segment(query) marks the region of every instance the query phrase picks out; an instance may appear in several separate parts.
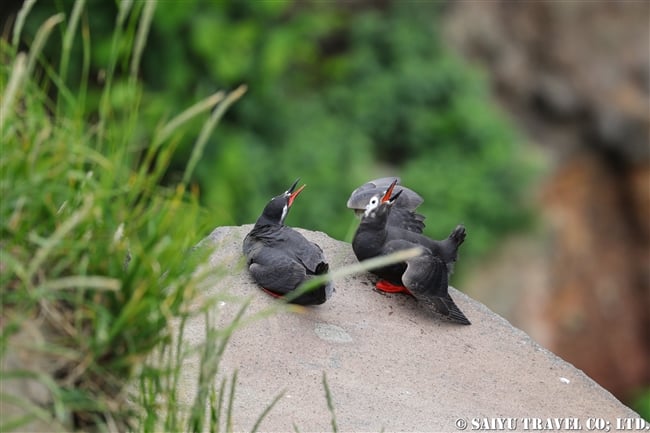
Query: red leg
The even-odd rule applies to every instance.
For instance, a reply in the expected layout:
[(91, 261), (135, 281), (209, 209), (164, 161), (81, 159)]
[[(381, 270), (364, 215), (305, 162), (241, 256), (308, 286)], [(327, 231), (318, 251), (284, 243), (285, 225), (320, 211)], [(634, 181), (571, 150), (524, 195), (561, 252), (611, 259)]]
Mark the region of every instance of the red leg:
[(376, 284), (376, 288), (382, 292), (391, 293), (405, 293), (411, 295), (410, 291), (405, 287), (401, 285), (396, 285), (389, 282), (385, 280), (379, 280)]
[(282, 298), (282, 295), (279, 294), (267, 289), (263, 287), (261, 287), (262, 290), (272, 296), (276, 298)]

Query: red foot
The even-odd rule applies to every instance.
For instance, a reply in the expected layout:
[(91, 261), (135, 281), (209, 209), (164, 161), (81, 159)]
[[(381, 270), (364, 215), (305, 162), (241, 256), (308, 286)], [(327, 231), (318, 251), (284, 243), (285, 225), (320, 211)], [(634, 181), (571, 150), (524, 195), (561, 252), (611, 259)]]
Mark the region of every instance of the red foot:
[(281, 295), (270, 290), (262, 287), (262, 290), (272, 296), (276, 298), (282, 298), (282, 295)]
[(381, 291), (388, 293), (404, 293), (412, 295), (409, 290), (405, 287), (400, 285), (396, 285), (389, 282), (385, 280), (379, 280), (376, 284), (376, 288)]

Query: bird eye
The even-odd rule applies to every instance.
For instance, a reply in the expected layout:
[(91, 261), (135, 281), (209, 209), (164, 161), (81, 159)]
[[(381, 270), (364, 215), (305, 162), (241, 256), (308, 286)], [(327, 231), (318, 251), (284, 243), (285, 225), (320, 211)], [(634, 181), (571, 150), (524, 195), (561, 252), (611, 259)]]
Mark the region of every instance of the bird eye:
[(365, 208), (365, 213), (367, 217), (371, 211), (375, 209), (379, 206), (379, 197), (377, 196), (373, 196), (369, 201)]

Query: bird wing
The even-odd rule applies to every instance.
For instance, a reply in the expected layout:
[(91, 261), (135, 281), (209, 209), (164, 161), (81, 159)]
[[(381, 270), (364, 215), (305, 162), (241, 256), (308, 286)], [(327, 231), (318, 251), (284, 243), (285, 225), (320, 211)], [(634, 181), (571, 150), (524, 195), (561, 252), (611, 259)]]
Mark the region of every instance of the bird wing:
[[(319, 246), (309, 241), (295, 231), (287, 227), (278, 231), (272, 236), (267, 236), (261, 239), (257, 237), (247, 236), (244, 242), (244, 252), (247, 258), (250, 273), (256, 282), (268, 292), (283, 297), (296, 289), (301, 284), (315, 275), (327, 273), (329, 267), (325, 261), (322, 251)], [(316, 305), (324, 303), (335, 291), (333, 283), (329, 281), (306, 292), (291, 298), (289, 302), (304, 305)]]
[(306, 279), (306, 271), (303, 265), (286, 254), (282, 250), (262, 245), (256, 248), (254, 246), (247, 255), (249, 270), (255, 281), (261, 286), (266, 289), (281, 295), (287, 294), (293, 290)]
[[(424, 307), (438, 313), (451, 321), (462, 324), (472, 324), (455, 304), (448, 291), (448, 268), (442, 258), (433, 255), (430, 250), (423, 248), (423, 253), (406, 261), (407, 266), (402, 276), (402, 283)], [(414, 247), (420, 245), (404, 240), (393, 240), (386, 243), (384, 250), (388, 253)]]
[(458, 307), (449, 294), (445, 297), (435, 297), (430, 300), (421, 301), (425, 306), (428, 302), (432, 302), (432, 309), (443, 316), (448, 320), (465, 325), (471, 325), (471, 323), (464, 314)]
[(445, 263), (439, 258), (434, 256), (429, 249), (423, 247), (419, 244), (402, 239), (396, 239), (387, 241), (382, 251), (386, 254), (411, 248), (419, 247), (423, 250), (420, 255), (406, 260), (407, 267), (402, 277), (402, 281), (407, 288), (417, 297), (416, 293), (423, 295), (440, 296), (444, 296), (447, 292), (447, 272)]
[(441, 258), (448, 268), (448, 272), (452, 270), (454, 264), (457, 259), (458, 249), (465, 239), (466, 233), (465, 228), (461, 225), (457, 226), (455, 230), (444, 240), (436, 240), (428, 237), (422, 233), (418, 233), (413, 230), (408, 230), (402, 227), (387, 225), (388, 240), (405, 240), (427, 248), (435, 257)]
[(425, 226), (424, 220), (425, 218), (423, 215), (416, 213), (405, 208), (397, 207), (393, 207), (388, 218), (388, 225), (401, 228), (412, 232), (422, 234)]
[(243, 244), (243, 250), (246, 257), (250, 256), (253, 249), (259, 249), (264, 246), (283, 254), (305, 268), (306, 272), (312, 274), (326, 273), (328, 267), (322, 249), (316, 244), (308, 240), (301, 234), (292, 228), (287, 226), (281, 226), (268, 230), (251, 231), (246, 237)]
[(317, 244), (308, 240), (300, 233), (288, 227), (284, 227), (284, 236), (287, 248), (286, 249), (288, 255), (302, 264), (309, 274), (322, 274), (328, 272), (328, 265), (322, 250)]

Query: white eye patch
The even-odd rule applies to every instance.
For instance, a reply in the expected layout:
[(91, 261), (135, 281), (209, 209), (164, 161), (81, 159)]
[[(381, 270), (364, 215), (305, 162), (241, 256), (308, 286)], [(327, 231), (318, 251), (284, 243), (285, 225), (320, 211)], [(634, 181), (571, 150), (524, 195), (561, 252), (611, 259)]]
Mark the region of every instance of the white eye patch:
[(283, 223), (288, 213), (289, 209), (289, 208), (286, 204), (283, 208), (281, 217), (280, 222)]
[(376, 195), (372, 197), (368, 203), (365, 208), (364, 214), (365, 216), (369, 216), (371, 212), (379, 206), (380, 202), (380, 195)]

